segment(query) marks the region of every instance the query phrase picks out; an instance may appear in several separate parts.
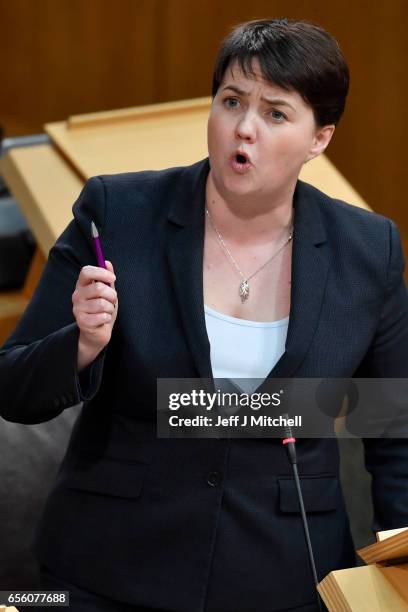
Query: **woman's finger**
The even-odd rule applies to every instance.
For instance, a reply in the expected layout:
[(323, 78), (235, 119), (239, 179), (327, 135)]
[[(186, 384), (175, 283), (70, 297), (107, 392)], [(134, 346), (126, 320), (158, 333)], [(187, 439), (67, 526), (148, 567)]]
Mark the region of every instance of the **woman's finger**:
[(117, 295), (114, 289), (99, 281), (97, 282), (82, 286), (76, 288), (73, 295), (73, 301), (92, 300), (90, 299), (102, 298), (114, 304), (117, 300)]
[(81, 270), (77, 282), (77, 287), (82, 287), (94, 282), (99, 281), (103, 283), (113, 284), (116, 278), (113, 272), (113, 268), (111, 263), (111, 269), (106, 269), (94, 266), (84, 266)]
[(105, 299), (101, 298), (95, 298), (97, 299), (80, 300), (76, 306), (76, 309), (89, 314), (93, 314), (106, 312), (110, 314), (114, 312), (115, 307), (113, 303)]

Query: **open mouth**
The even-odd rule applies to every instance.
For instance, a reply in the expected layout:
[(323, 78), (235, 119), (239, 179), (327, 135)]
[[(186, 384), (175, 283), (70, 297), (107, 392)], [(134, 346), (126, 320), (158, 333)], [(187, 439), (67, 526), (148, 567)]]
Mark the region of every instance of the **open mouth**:
[(250, 157), (245, 152), (239, 151), (235, 153), (230, 157), (230, 164), (233, 171), (241, 175), (245, 174), (250, 171), (252, 167), (252, 163)]
[(245, 154), (241, 153), (237, 153), (234, 157), (235, 161), (239, 164), (245, 165), (245, 164), (249, 163), (249, 159)]

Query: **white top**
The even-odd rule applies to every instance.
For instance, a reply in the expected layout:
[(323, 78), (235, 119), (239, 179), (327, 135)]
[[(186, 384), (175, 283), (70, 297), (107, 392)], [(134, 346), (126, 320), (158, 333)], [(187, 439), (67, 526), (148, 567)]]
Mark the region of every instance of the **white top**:
[(261, 384), (278, 361), (284, 352), (289, 321), (289, 317), (271, 322), (261, 322), (246, 320), (225, 315), (214, 310), (205, 305), (205, 321), (211, 349), (211, 362), (214, 379), (229, 379), (244, 392), (251, 393)]

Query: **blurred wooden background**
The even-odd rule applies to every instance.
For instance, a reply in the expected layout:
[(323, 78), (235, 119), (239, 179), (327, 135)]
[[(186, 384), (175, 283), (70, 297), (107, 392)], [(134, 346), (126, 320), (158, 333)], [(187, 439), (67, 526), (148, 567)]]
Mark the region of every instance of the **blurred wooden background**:
[(393, 218), (400, 227), (407, 253), (408, 241), (408, 213), (406, 203), (406, 190), (408, 126), (408, 76), (406, 68), (408, 53), (408, 0), (333, 0), (329, 3), (324, 0), (250, 0), (55, 0), (0, 0), (0, 122), (8, 136), (40, 132), (45, 122), (64, 119), (73, 114), (209, 95), (213, 62), (219, 42), (233, 25), (253, 18), (285, 16), (315, 21), (335, 34), (349, 62), (352, 79), (347, 110), (327, 154), (373, 209)]

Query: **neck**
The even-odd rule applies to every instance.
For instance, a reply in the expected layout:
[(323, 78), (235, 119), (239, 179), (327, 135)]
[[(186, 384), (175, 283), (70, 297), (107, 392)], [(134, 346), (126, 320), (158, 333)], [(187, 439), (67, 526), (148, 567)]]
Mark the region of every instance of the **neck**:
[(241, 244), (255, 242), (260, 243), (281, 240), (283, 235), (289, 234), (293, 227), (293, 196), (295, 185), (285, 193), (266, 199), (258, 200), (247, 198), (241, 196), (232, 198), (219, 192), (214, 182), (210, 170), (206, 186), (206, 205), (218, 230), (230, 240)]

